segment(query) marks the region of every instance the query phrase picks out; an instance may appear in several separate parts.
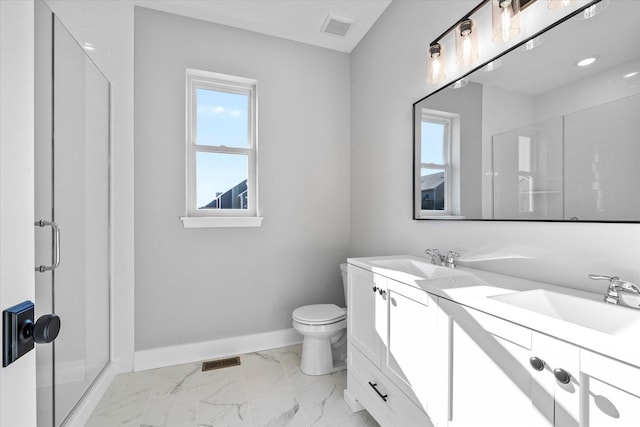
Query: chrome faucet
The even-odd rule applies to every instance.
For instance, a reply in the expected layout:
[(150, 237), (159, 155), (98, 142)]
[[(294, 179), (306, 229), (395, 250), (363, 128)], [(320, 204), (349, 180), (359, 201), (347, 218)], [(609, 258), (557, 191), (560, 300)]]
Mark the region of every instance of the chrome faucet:
[(640, 296), (640, 288), (636, 285), (630, 282), (622, 280), (616, 276), (608, 276), (589, 274), (589, 278), (593, 280), (609, 280), (610, 283), (605, 298), (604, 297), (605, 302), (616, 305), (619, 303), (619, 298), (618, 291), (634, 293)]
[(424, 252), (431, 257), (431, 263), (434, 264), (439, 265), (443, 265), (443, 257), (440, 253), (438, 249), (426, 249)]
[(461, 255), (453, 251), (448, 251), (447, 255), (441, 255), (438, 249), (426, 249), (425, 253), (431, 257), (431, 263), (433, 264), (440, 265), (452, 268), (456, 268), (455, 258)]

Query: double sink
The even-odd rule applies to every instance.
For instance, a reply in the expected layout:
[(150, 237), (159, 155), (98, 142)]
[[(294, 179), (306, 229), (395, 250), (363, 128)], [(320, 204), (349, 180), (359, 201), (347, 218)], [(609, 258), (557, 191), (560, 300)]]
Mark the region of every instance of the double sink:
[[(484, 298), (532, 312), (541, 315), (613, 336), (624, 336), (631, 332), (640, 330), (640, 310), (608, 304), (604, 302), (603, 296), (568, 289), (557, 292), (562, 289), (551, 285), (546, 287), (555, 289), (531, 288), (532, 281), (526, 286), (515, 286), (496, 284), (494, 280), (483, 278), (480, 270), (463, 267), (456, 269), (439, 266), (413, 256), (397, 256), (393, 257), (376, 257), (363, 259), (372, 271), (405, 283), (414, 283), (427, 291), (433, 292), (445, 297), (457, 291), (459, 295), (473, 293), (475, 287), (483, 291), (474, 293)], [(510, 277), (511, 282), (515, 283), (523, 279)]]

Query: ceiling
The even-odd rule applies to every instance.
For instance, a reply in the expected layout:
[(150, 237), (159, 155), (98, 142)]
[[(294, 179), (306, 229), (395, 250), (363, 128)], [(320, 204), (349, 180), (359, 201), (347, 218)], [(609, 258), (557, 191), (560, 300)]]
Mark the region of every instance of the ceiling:
[[(612, 1), (603, 12), (591, 19), (583, 20), (572, 18), (542, 35), (542, 46), (527, 52), (520, 47), (502, 58), (503, 65), (493, 72), (476, 72), (469, 77), (470, 81), (501, 87), (508, 90), (534, 96), (557, 89), (580, 79), (584, 79), (638, 58), (640, 42), (640, 32), (636, 31), (638, 7), (636, 1)], [(576, 62), (589, 56), (598, 56), (599, 60), (591, 66), (581, 68), (576, 66)]]
[[(348, 53), (352, 51), (392, 1), (390, 0), (133, 0), (136, 5), (157, 10), (243, 29)], [(345, 36), (339, 36), (322, 32), (321, 29), (329, 14), (339, 18), (346, 18), (355, 22)]]

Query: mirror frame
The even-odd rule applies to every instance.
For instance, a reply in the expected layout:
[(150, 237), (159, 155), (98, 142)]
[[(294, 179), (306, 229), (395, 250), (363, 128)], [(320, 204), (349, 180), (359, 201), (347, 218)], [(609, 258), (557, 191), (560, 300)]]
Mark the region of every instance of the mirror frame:
[(453, 79), (449, 80), (439, 88), (416, 101), (412, 106), (412, 139), (413, 143), (412, 150), (412, 214), (413, 220), (459, 221), (514, 222), (523, 222), (570, 223), (603, 223), (601, 224), (612, 223), (620, 224), (622, 223), (635, 224), (640, 223), (640, 218), (636, 221), (620, 220), (584, 220), (576, 221), (561, 219), (497, 219), (475, 218), (453, 218), (449, 216), (418, 217), (416, 213), (417, 206), (416, 185), (419, 179), (419, 170), (416, 166), (416, 123), (415, 121), (417, 105), (426, 99), (450, 87), (453, 83), (470, 75), (483, 68), (489, 63), (501, 58), (524, 45), (529, 41), (559, 26), (578, 15), (591, 6), (598, 3), (603, 0), (594, 0), (577, 9), (537, 32), (531, 36), (514, 45), (492, 58), (481, 63), (476, 67), (465, 73), (460, 75)]

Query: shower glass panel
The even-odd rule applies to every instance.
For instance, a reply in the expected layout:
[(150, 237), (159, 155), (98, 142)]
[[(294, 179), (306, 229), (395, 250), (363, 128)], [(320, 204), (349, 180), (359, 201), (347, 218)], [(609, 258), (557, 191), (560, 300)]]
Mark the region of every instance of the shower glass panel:
[[(37, 18), (52, 31), (48, 36), (54, 52), (47, 54), (46, 43), (37, 37), (36, 62), (36, 105), (40, 104), (36, 113), (36, 219), (54, 220), (61, 230), (59, 267), (52, 272), (36, 273), (36, 306), (39, 313), (53, 312), (60, 316), (62, 327), (57, 340), (50, 346), (37, 346), (38, 426), (61, 426), (110, 361), (109, 208), (110, 195), (109, 132), (109, 82), (57, 18), (49, 12)], [(51, 257), (51, 232), (36, 228), (36, 264), (48, 264)]]

